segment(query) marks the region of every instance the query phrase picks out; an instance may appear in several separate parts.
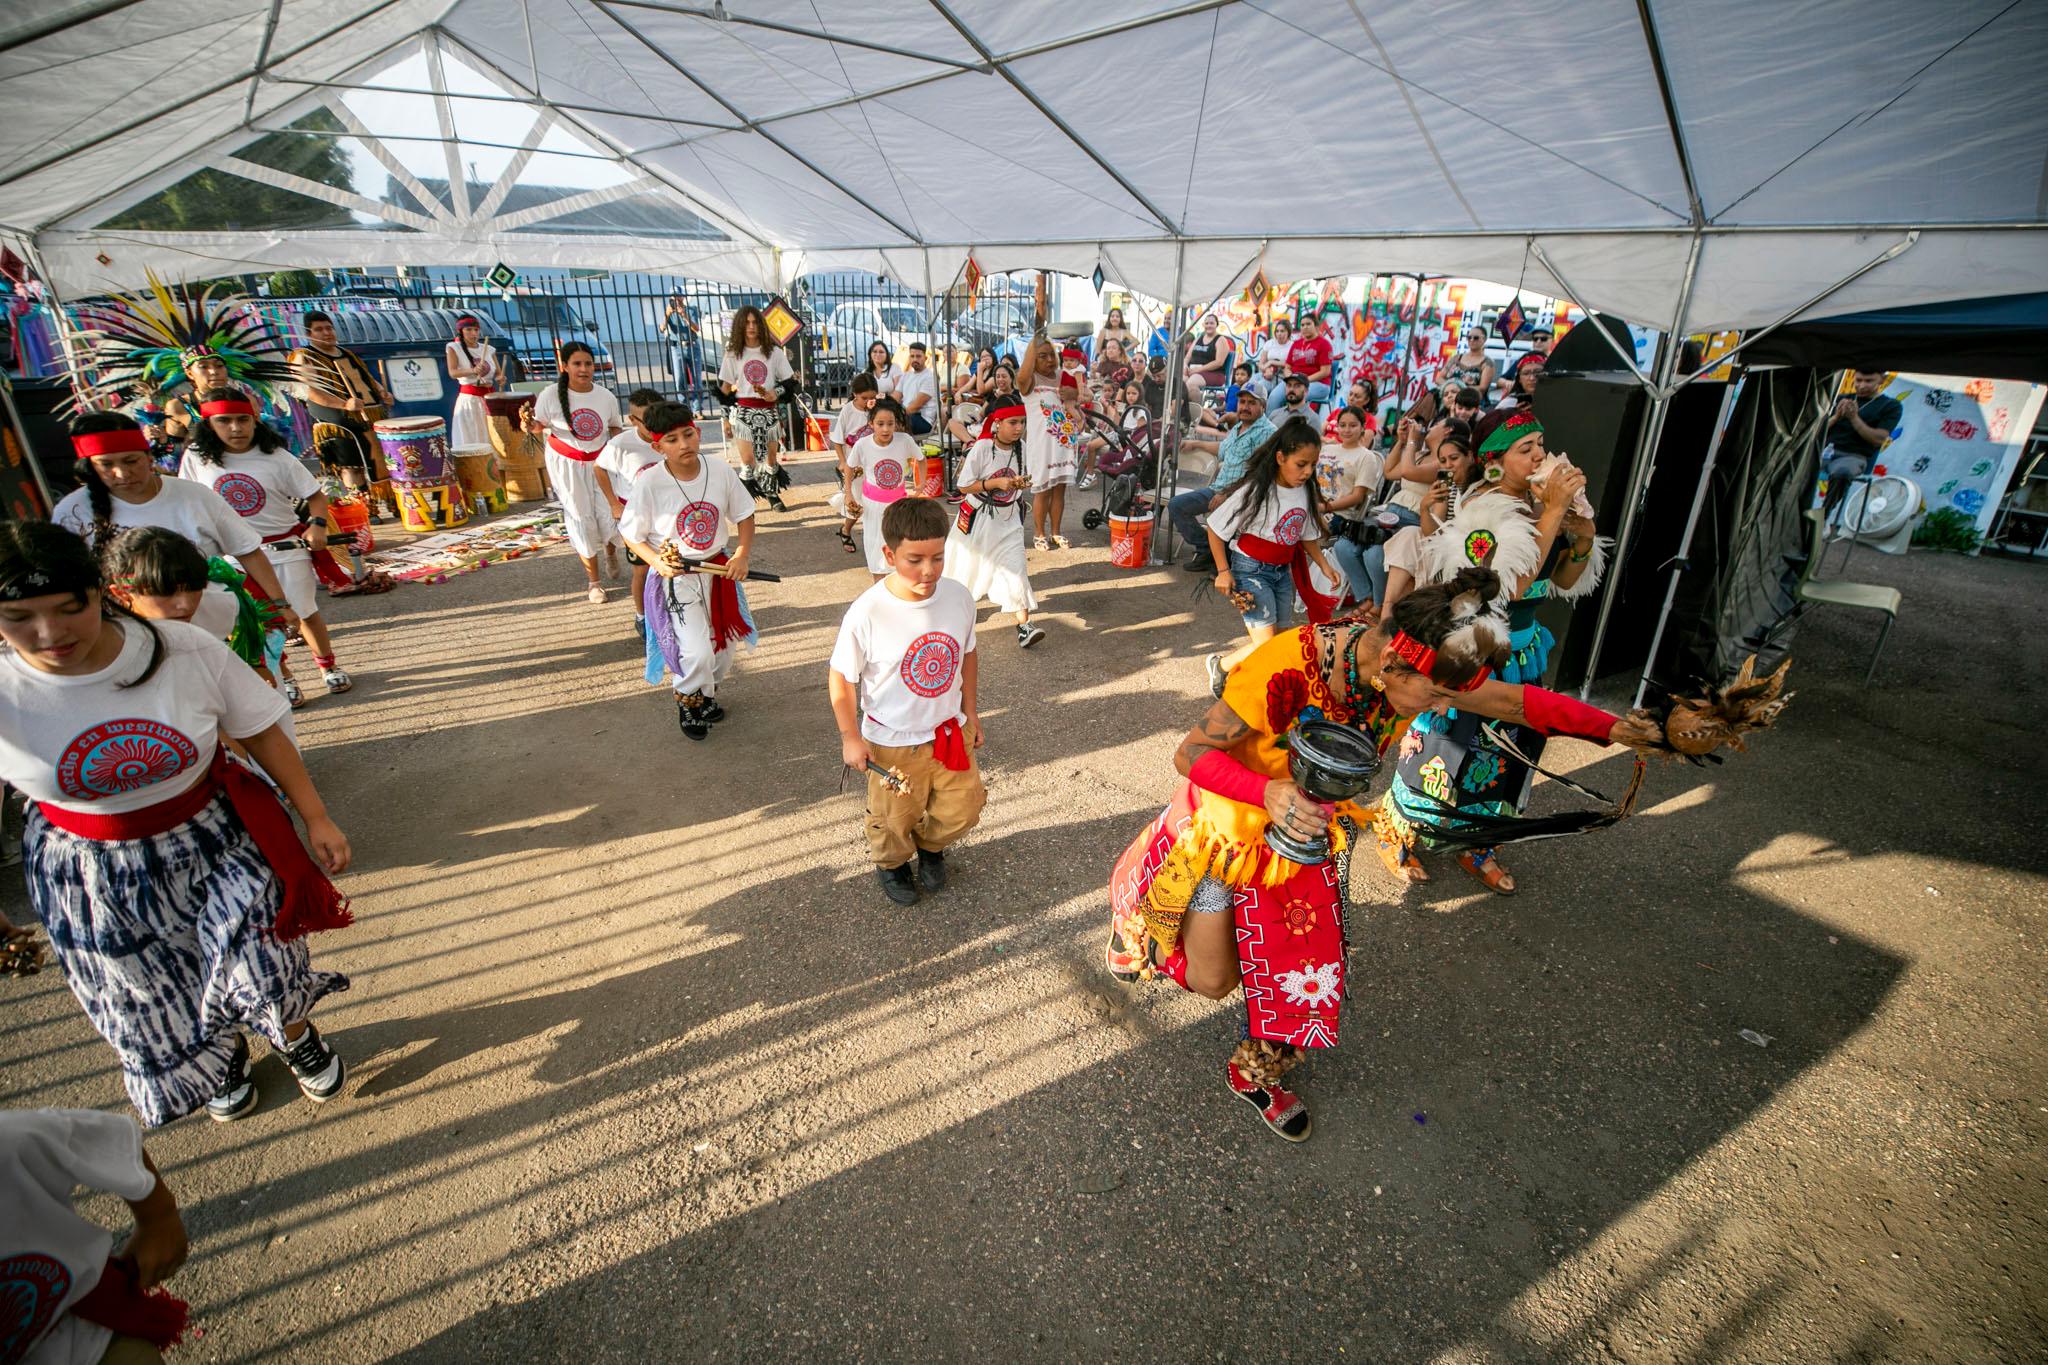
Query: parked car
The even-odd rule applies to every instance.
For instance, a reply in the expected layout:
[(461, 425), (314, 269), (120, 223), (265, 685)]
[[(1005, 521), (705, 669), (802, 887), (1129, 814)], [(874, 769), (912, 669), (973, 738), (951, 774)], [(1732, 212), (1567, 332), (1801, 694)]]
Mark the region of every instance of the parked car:
[(998, 294), (981, 300), (957, 318), (953, 325), (959, 344), (973, 353), (985, 346), (1000, 355), (1018, 359), (1033, 330), (1034, 302), (1031, 296), (1016, 294)]
[(922, 308), (914, 304), (896, 300), (860, 300), (841, 303), (833, 309), (824, 329), (826, 354), (847, 359), (856, 373), (865, 366), (868, 349), (878, 340), (886, 345), (897, 364), (901, 364), (904, 351), (912, 341), (931, 343), (927, 318)]
[(582, 317), (565, 299), (544, 293), (513, 291), (509, 299), (500, 294), (443, 288), (419, 300), (419, 306), (460, 309), (492, 320), (486, 330), (506, 337), (528, 380), (553, 380), (557, 374), (557, 347), (566, 341), (579, 341), (591, 347), (599, 376), (610, 376), (614, 371), (613, 357), (598, 336), (598, 326)]

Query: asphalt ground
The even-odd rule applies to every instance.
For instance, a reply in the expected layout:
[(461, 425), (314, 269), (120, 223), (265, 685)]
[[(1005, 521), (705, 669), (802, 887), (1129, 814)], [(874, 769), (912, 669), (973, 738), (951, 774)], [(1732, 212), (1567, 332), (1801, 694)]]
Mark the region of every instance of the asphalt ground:
[[(1296, 1074), (1317, 1120), (1307, 1145), (1282, 1144), (1222, 1084), (1237, 1009), (1102, 972), (1107, 867), (1174, 788), (1170, 751), (1206, 703), (1199, 655), (1232, 641), (1235, 619), (1177, 572), (1111, 569), (1098, 532), (1033, 562), (1050, 638), (1026, 654), (1001, 620), (982, 639), (988, 813), (951, 860), (954, 885), (911, 911), (884, 902), (866, 869), (858, 790), (841, 793), (823, 674), (837, 618), (867, 580), (822, 509), (829, 464), (811, 456), (788, 515), (763, 514), (755, 562), (787, 577), (752, 593), (764, 637), (727, 693), (732, 716), (702, 745), (681, 738), (663, 692), (642, 685), (624, 596), (590, 607), (566, 549), (328, 609), (357, 690), (300, 713), (313, 774), (355, 846), (355, 926), (317, 941), (318, 960), (354, 979), (317, 1017), (354, 1070), (345, 1098), (316, 1107), (264, 1056), (261, 1110), (233, 1127), (189, 1119), (148, 1139), (185, 1210), (194, 1256), (175, 1282), (203, 1331), (182, 1360), (449, 1361), (815, 1359), (2026, 1360), (2048, 1352), (2043, 1214), (2044, 695), (2037, 564), (1859, 553), (1855, 576), (1900, 585), (1907, 603), (1874, 689), (1861, 686), (1875, 620), (1823, 613), (1800, 631), (1785, 722), (1723, 769), (1653, 768), (1639, 816), (1606, 833), (1512, 850), (1522, 894), (1493, 899), (1451, 866), (1405, 897), (1369, 857), (1355, 867), (1352, 977), (1341, 1046)], [(56, 973), (0, 982), (1, 1103), (127, 1110), (114, 1064)], [(1628, 758), (1564, 740), (1549, 755), (1608, 791), (1626, 780)], [(4, 909), (25, 918), (18, 875), (7, 876)]]

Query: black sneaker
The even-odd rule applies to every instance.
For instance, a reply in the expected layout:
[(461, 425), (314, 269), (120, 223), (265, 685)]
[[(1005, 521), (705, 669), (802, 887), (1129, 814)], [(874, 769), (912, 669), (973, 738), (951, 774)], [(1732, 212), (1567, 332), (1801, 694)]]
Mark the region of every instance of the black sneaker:
[(259, 1095), (250, 1073), (250, 1054), (246, 1040), (238, 1034), (227, 1074), (205, 1106), (208, 1117), (218, 1122), (231, 1122), (253, 1111), (259, 1100)]
[(692, 699), (677, 698), (677, 711), (679, 727), (683, 736), (700, 742), (708, 736), (709, 726), (701, 706), (693, 705)]
[(1191, 573), (1204, 573), (1213, 574), (1217, 567), (1215, 561), (1207, 552), (1203, 551), (1196, 554), (1194, 558), (1184, 566), (1184, 571)]
[(1045, 630), (1027, 623), (1020, 623), (1017, 627), (1017, 637), (1020, 648), (1028, 649), (1045, 638)]
[(340, 1092), (346, 1077), (346, 1067), (339, 1055), (324, 1042), (315, 1026), (308, 1021), (298, 1040), (289, 1044), (281, 1054), (293, 1073), (303, 1094), (314, 1102), (324, 1102)]
[(929, 893), (942, 890), (946, 884), (944, 853), (919, 849), (917, 855), (917, 881), (922, 891)]
[(876, 875), (885, 893), (892, 902), (904, 906), (915, 905), (919, 899), (919, 892), (911, 870), (911, 864), (906, 863), (893, 868), (876, 868)]

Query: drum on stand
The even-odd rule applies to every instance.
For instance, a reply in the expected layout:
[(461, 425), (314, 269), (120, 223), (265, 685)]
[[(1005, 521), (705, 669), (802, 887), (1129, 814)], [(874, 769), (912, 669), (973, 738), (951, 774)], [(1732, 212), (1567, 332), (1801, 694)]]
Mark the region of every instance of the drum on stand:
[(432, 416), (386, 418), (375, 423), (373, 428), (394, 482), (402, 484), (444, 485), (451, 477), (446, 427), (443, 419)]
[(525, 432), (520, 423), (520, 412), (533, 402), (533, 394), (515, 392), (489, 395), (485, 400), (492, 443), (498, 457), (498, 474), (507, 500), (511, 502), (542, 501), (549, 496), (540, 439)]

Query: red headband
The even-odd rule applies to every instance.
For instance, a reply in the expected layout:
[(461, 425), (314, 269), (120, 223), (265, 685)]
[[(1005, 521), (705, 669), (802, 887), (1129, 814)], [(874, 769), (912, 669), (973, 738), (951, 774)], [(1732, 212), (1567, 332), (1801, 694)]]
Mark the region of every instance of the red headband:
[(201, 416), (206, 417), (229, 415), (245, 415), (253, 418), (257, 415), (253, 402), (240, 396), (201, 402), (199, 411)]
[[(1437, 660), (1437, 651), (1397, 628), (1389, 644), (1397, 656), (1421, 674), (1432, 679)], [(1491, 670), (1482, 668), (1470, 681), (1451, 689), (1462, 692), (1474, 690), (1488, 679)]]
[(1063, 360), (1075, 360), (1085, 363), (1087, 359), (1086, 353), (1075, 347), (1068, 347), (1061, 350), (1060, 355)]
[(74, 435), (70, 437), (75, 453), (82, 458), (131, 452), (147, 453), (150, 447), (146, 435), (139, 429), (123, 429)]
[(993, 439), (994, 428), (998, 422), (1007, 419), (1023, 419), (1027, 415), (1024, 406), (1011, 397), (1001, 405), (991, 409), (986, 415), (979, 434), (979, 439)]

